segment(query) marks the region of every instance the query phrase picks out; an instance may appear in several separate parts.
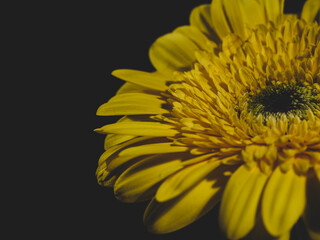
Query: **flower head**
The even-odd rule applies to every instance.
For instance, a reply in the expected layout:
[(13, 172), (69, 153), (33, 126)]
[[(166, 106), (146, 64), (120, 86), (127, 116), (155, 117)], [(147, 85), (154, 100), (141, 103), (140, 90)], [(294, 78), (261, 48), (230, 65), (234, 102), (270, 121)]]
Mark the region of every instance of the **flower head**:
[(150, 49), (150, 59), (156, 71), (151, 73), (125, 69), (113, 71), (113, 75), (127, 81), (114, 97), (98, 109), (97, 115), (125, 115), (118, 122), (101, 127), (97, 132), (106, 134), (105, 151), (100, 158), (97, 173), (98, 182), (102, 185), (113, 187), (117, 198), (126, 202), (151, 200), (145, 212), (144, 221), (151, 232), (165, 233), (177, 230), (193, 222), (205, 214), (221, 201), (219, 219), (220, 227), (228, 239), (239, 239), (247, 236), (259, 239), (275, 237), (289, 239), (291, 229), (301, 216), (304, 220), (312, 239), (319, 239), (320, 231), (320, 69), (320, 33), (319, 18), (320, 0), (307, 0), (300, 16), (283, 14), (284, 1), (254, 0), (247, 1), (229, 0), (213, 0), (211, 4), (202, 5), (192, 10), (189, 26), (183, 26), (157, 39)]

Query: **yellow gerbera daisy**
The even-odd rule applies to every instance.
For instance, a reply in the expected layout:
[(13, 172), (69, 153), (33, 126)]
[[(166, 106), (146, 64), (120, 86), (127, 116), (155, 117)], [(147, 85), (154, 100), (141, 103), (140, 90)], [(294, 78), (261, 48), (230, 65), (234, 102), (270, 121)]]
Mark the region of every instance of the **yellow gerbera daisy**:
[(126, 81), (114, 97), (97, 110), (99, 116), (125, 115), (117, 122), (95, 130), (106, 135), (105, 150), (100, 159), (97, 174), (98, 182), (104, 186), (114, 187), (116, 198), (126, 202), (151, 200), (144, 214), (144, 221), (149, 230), (155, 233), (168, 233), (179, 229), (193, 222), (205, 214), (221, 201), (219, 218), (220, 226), (228, 239), (239, 239), (247, 236), (256, 239), (289, 239), (291, 229), (301, 216), (312, 239), (320, 239), (320, 53), (319, 0), (309, 0), (304, 4), (301, 15), (283, 14), (284, 0), (214, 0), (210, 3), (195, 8), (190, 15), (190, 25), (180, 27), (156, 40), (150, 49), (149, 56), (156, 71), (151, 73), (124, 69), (114, 71), (113, 75)]

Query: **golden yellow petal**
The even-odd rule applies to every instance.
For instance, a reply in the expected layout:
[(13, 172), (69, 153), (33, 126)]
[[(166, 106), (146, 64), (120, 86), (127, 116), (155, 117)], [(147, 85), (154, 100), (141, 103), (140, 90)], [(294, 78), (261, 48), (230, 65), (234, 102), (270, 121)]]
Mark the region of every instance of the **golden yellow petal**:
[(144, 221), (150, 232), (161, 234), (172, 232), (181, 228), (193, 222), (201, 217), (214, 207), (216, 203), (220, 200), (223, 189), (228, 177), (224, 176), (224, 172), (228, 169), (224, 166), (220, 166), (207, 176), (207, 178), (202, 181), (178, 198), (166, 202), (160, 203), (153, 199), (147, 208), (144, 215)]
[(266, 0), (262, 0), (264, 4), (265, 10), (267, 17), (267, 21), (271, 21), (275, 23), (277, 23), (280, 21), (283, 14), (284, 4), (284, 0), (272, 0), (274, 1)]
[(185, 152), (190, 149), (188, 147), (180, 146), (174, 146), (172, 142), (166, 142), (164, 143), (160, 143), (146, 144), (138, 146), (130, 147), (123, 150), (119, 155), (120, 157), (129, 156), (138, 156), (150, 154), (172, 153), (181, 152)]
[(253, 27), (259, 24), (265, 24), (266, 22), (266, 18), (263, 6), (260, 1), (254, 0), (239, 0), (239, 6), (242, 13), (242, 16), (244, 23), (250, 27)]
[(112, 134), (108, 134), (105, 140), (105, 149), (106, 149), (110, 148), (114, 146), (130, 140), (136, 137), (137, 136), (129, 135), (124, 135)]
[(240, 239), (249, 233), (254, 226), (259, 202), (261, 194), (269, 175), (262, 173), (258, 167), (254, 167), (250, 169), (245, 165), (243, 165), (233, 174), (228, 182), (222, 198), (220, 209), (219, 221), (221, 228), (229, 239)]
[(174, 33), (178, 33), (184, 35), (194, 43), (195, 43), (198, 48), (201, 49), (205, 49), (208, 40), (207, 38), (200, 30), (193, 26), (183, 26), (176, 28), (174, 31)]
[(284, 233), (280, 236), (272, 240), (290, 240), (290, 231), (288, 231)]
[(222, 39), (227, 35), (232, 32), (226, 18), (225, 13), (223, 7), (223, 0), (216, 0), (211, 2), (211, 10), (212, 24), (214, 28), (221, 40)]
[(299, 218), (302, 215), (306, 200), (306, 177), (297, 175), (292, 168), (285, 173), (282, 172), (278, 166), (272, 174), (266, 186), (262, 199), (262, 218), (265, 226), (267, 230), (270, 234), (275, 236), (279, 236), (289, 231)]
[[(130, 146), (126, 145), (126, 148), (121, 146), (122, 150), (117, 151), (117, 155), (114, 155), (112, 159), (108, 161), (108, 168), (107, 166), (108, 171), (113, 171), (118, 168), (129, 162), (137, 161), (139, 157), (141, 157), (145, 155), (154, 154), (180, 153), (181, 157), (183, 157), (183, 153), (190, 149), (182, 146), (172, 146), (172, 142), (164, 142), (163, 143), (164, 139), (158, 138), (149, 138), (147, 141), (139, 143), (141, 145), (135, 146)], [(147, 136), (143, 138), (148, 138)], [(159, 143), (154, 143), (156, 141)]]
[(97, 111), (97, 115), (102, 116), (126, 115), (160, 114), (167, 113), (170, 112), (162, 106), (167, 102), (160, 99), (160, 97), (156, 95), (141, 93), (122, 93), (124, 94), (117, 95), (113, 97), (106, 103), (100, 106)]
[(173, 32), (162, 36), (155, 41), (152, 45), (149, 51), (149, 56), (150, 60), (155, 68), (160, 72), (164, 74), (171, 73), (175, 71), (184, 71), (190, 69), (193, 64), (196, 60), (195, 53), (199, 48), (193, 41), (184, 35), (177, 32)]
[(301, 17), (303, 19), (307, 22), (312, 22), (319, 11), (320, 9), (320, 1), (318, 0), (307, 0), (304, 5), (302, 10)]
[(181, 159), (178, 155), (154, 155), (143, 159), (145, 160), (140, 161), (129, 168), (122, 174), (120, 176), (117, 180), (114, 187), (115, 196), (122, 201), (129, 202), (134, 202), (138, 200), (143, 200), (145, 193), (155, 185), (161, 181), (168, 176), (182, 168)]
[(316, 239), (319, 240), (320, 238), (320, 183), (316, 176), (313, 176), (307, 179), (307, 202), (306, 207), (304, 213), (304, 221), (307, 227), (309, 233), (312, 240)]
[(162, 136), (166, 137), (173, 136), (179, 133), (177, 130), (173, 129), (173, 126), (171, 125), (158, 122), (120, 122), (104, 126), (95, 130), (96, 132), (104, 134), (112, 133), (119, 134), (131, 135), (142, 136)]
[(240, 7), (239, 0), (224, 0), (223, 3), (226, 14), (229, 21), (230, 22), (233, 33), (235, 33), (243, 39), (245, 38), (244, 21)]
[[(131, 145), (143, 142), (148, 139), (153, 138), (151, 137), (139, 137), (135, 136), (135, 138), (129, 140), (123, 143), (116, 145), (115, 145), (111, 147), (106, 149), (106, 150), (101, 156), (99, 160), (99, 164), (100, 164), (104, 161), (108, 160), (107, 162), (111, 161), (109, 160), (111, 159), (107, 159), (114, 154), (122, 149), (123, 149)], [(123, 135), (126, 136), (128, 135)]]
[(185, 168), (177, 173), (173, 175), (164, 181), (158, 189), (155, 197), (158, 202), (164, 202), (172, 199), (178, 196), (186, 191), (198, 183), (202, 180), (206, 178), (206, 177), (211, 171), (219, 166), (221, 162), (215, 161), (208, 161), (210, 162), (205, 161), (197, 164), (195, 164)]
[(116, 95), (117, 95), (125, 93), (149, 93), (150, 91), (151, 90), (145, 87), (140, 86), (136, 84), (134, 84), (130, 82), (127, 82), (123, 84), (116, 93)]
[(210, 8), (210, 4), (203, 4), (193, 9), (190, 15), (190, 19), (189, 19), (191, 26), (195, 26), (197, 28), (202, 32), (211, 40), (217, 43), (221, 41), (218, 36), (216, 32), (214, 31), (212, 21)]
[(112, 75), (123, 80), (136, 84), (140, 86), (160, 91), (164, 91), (168, 88), (167, 83), (169, 81), (168, 77), (165, 76), (158, 72), (152, 72), (152, 73), (135, 70), (125, 69), (119, 69), (112, 72)]

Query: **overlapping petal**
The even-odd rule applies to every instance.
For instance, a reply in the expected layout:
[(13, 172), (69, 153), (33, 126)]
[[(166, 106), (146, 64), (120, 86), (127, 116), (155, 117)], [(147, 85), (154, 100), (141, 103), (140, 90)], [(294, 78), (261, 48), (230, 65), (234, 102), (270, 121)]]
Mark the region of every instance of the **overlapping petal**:
[(175, 71), (184, 71), (189, 70), (196, 60), (195, 53), (199, 48), (195, 42), (194, 42), (186, 36), (178, 32), (173, 32), (165, 35), (159, 38), (154, 42), (149, 51), (149, 57), (151, 62), (155, 68), (159, 71), (163, 73), (171, 74)]
[(168, 233), (179, 229), (195, 221), (201, 217), (214, 207), (217, 202), (221, 199), (222, 192), (228, 178), (224, 174), (226, 168), (222, 166), (213, 171), (206, 177), (188, 191), (177, 198), (171, 200), (163, 203), (160, 203), (153, 199), (145, 211), (144, 221), (150, 231), (156, 233)]
[(261, 172), (259, 168), (255, 166), (251, 170), (245, 165), (243, 165), (233, 174), (228, 183), (224, 192), (220, 208), (219, 222), (222, 230), (224, 231), (229, 239), (240, 239), (249, 233), (252, 229), (254, 227), (258, 205), (262, 191), (269, 176)]
[(307, 202), (304, 214), (304, 220), (312, 240), (319, 240), (320, 238), (320, 182), (315, 175), (314, 177), (309, 178), (307, 182)]
[(111, 74), (118, 78), (137, 85), (151, 89), (159, 91), (164, 91), (168, 88), (168, 84), (169, 78), (158, 72), (154, 72), (150, 73), (142, 71), (126, 69), (120, 69), (113, 71)]
[(262, 201), (262, 216), (264, 224), (269, 233), (275, 236), (279, 236), (289, 231), (292, 227), (297, 221), (302, 214), (305, 206), (306, 200), (305, 193), (306, 195), (306, 177), (297, 175), (292, 168), (284, 174), (279, 167), (274, 170), (267, 184), (263, 194)]
[(179, 133), (178, 131), (174, 129), (174, 126), (168, 124), (164, 124), (157, 122), (142, 122), (136, 121), (138, 122), (120, 122), (103, 126), (103, 127), (94, 130), (97, 132), (106, 134), (109, 133), (142, 136), (165, 136), (163, 137), (173, 136)]
[(221, 162), (213, 160), (209, 161), (206, 161), (186, 167), (177, 173), (168, 178), (165, 182), (161, 184), (161, 185), (157, 191), (155, 198), (158, 202), (164, 202), (172, 199), (182, 194), (204, 179), (208, 174), (221, 165)]
[[(301, 15), (301, 18), (305, 20), (307, 22), (312, 22), (316, 16), (320, 9), (320, 1), (316, 0), (307, 0), (303, 7)], [(319, 19), (318, 20), (319, 22)]]
[(167, 101), (161, 100), (159, 96), (151, 94), (139, 93), (122, 93), (124, 94), (117, 95), (112, 98), (106, 103), (100, 106), (97, 111), (97, 115), (102, 116), (125, 115), (134, 115), (159, 114), (168, 113), (169, 111), (162, 106), (167, 103), (165, 102)]
[[(152, 72), (124, 69), (116, 70), (112, 74), (126, 82), (112, 98), (98, 109), (97, 115), (105, 116), (122, 115), (127, 116), (115, 123), (96, 129), (99, 133), (107, 134), (104, 153), (100, 158), (96, 174), (100, 185), (114, 186), (115, 194), (121, 201), (130, 202), (152, 199), (144, 215), (144, 221), (150, 231), (156, 233), (168, 233), (179, 229), (195, 221), (209, 211), (222, 198), (219, 218), (221, 227), (229, 239), (240, 239), (247, 235), (265, 239), (289, 240), (291, 228), (303, 214), (312, 240), (320, 238), (320, 204), (320, 168), (317, 152), (320, 146), (318, 114), (309, 111), (308, 116), (312, 121), (289, 116), (267, 119), (247, 112), (249, 96), (271, 84), (299, 80), (308, 84), (319, 80), (319, 43), (319, 28), (317, 23), (311, 24), (319, 14), (320, 0), (307, 0), (301, 14), (302, 22), (297, 16), (283, 16), (284, 0), (213, 0), (211, 4), (205, 4), (195, 8), (190, 15), (190, 26), (182, 26), (156, 40), (149, 50), (149, 57), (156, 71)], [(243, 150), (251, 148), (252, 152)]]
[(150, 196), (154, 196), (154, 192), (150, 195), (148, 191), (155, 191), (151, 188), (171, 174), (177, 171), (182, 168), (181, 160), (181, 156), (175, 155), (152, 155), (137, 163), (131, 167), (126, 170), (117, 180), (114, 187), (115, 195), (120, 200), (127, 202), (134, 202), (138, 200), (144, 200)]

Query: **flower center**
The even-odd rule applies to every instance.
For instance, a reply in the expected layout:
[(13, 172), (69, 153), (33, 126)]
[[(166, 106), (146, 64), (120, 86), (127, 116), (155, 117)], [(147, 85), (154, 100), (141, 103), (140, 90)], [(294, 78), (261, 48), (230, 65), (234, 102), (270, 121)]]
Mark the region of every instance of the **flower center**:
[(305, 86), (296, 84), (291, 84), (281, 83), (283, 84), (269, 86), (257, 93), (252, 95), (248, 103), (248, 110), (252, 112), (256, 116), (261, 114), (265, 119), (271, 115), (275, 117), (280, 117), (282, 114), (298, 116), (301, 119), (305, 119), (307, 115), (307, 111), (309, 108), (314, 112), (319, 108), (318, 105), (320, 103), (317, 92), (316, 90), (309, 86)]

